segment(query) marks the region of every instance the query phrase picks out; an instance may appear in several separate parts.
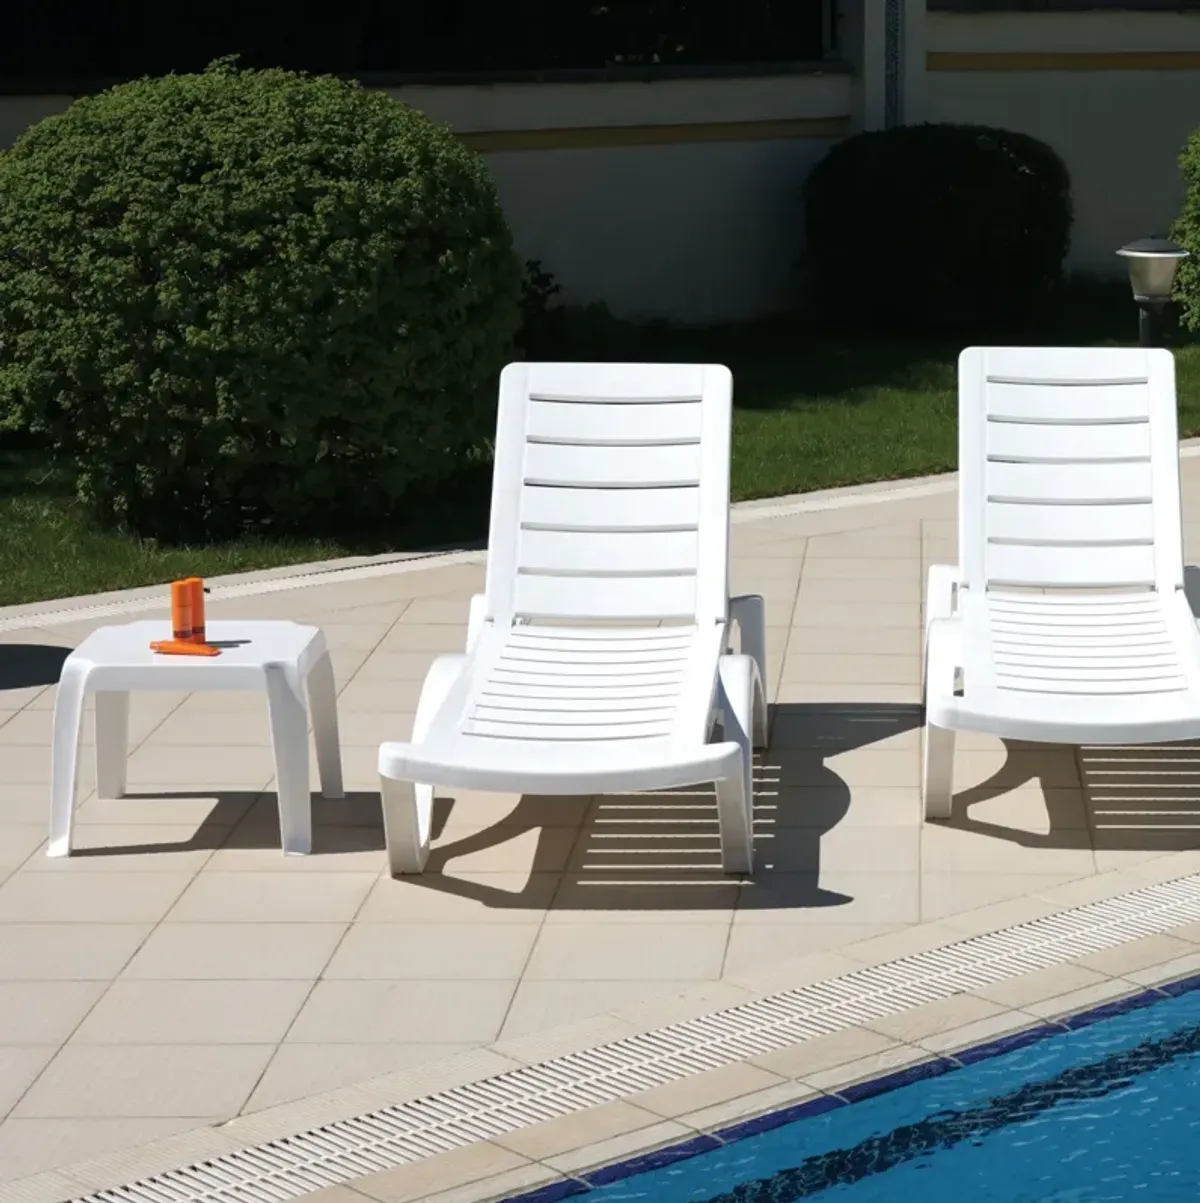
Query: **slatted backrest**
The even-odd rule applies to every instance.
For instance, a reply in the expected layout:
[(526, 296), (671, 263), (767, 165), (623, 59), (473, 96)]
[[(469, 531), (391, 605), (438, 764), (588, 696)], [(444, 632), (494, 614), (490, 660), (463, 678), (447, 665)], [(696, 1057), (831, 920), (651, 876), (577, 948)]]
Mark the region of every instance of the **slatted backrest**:
[(732, 376), (726, 367), (701, 365), (516, 363), (505, 368), (501, 380), (486, 591), (489, 617), (504, 626), (516, 620), (723, 620), (727, 609)]
[(1168, 351), (1119, 348), (972, 348), (963, 351), (959, 363), (960, 560), (968, 589), (1031, 587), (1071, 589), (1180, 588), (1183, 580), (1177, 425), (1173, 358)]

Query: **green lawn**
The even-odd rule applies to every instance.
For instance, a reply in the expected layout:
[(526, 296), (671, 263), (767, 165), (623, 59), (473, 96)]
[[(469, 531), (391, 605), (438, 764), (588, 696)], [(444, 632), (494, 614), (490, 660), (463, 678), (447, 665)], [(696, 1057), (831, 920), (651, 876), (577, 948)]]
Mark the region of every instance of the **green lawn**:
[[(795, 322), (774, 321), (747, 327), (682, 331), (594, 322), (565, 340), (559, 358), (726, 362), (736, 377), (732, 494), (740, 500), (945, 471), (955, 467), (955, 362), (958, 346), (829, 336), (797, 330)], [(413, 500), (408, 521), (384, 534), (327, 542), (249, 542), (207, 547), (169, 547), (94, 530), (70, 498), (69, 488), (46, 471), (36, 450), (11, 438), (0, 450), (0, 604), (12, 604), (162, 582), (187, 574), (207, 576), (377, 551), (407, 550), (480, 538), (486, 530), (487, 475), (478, 473), (430, 498)], [(1056, 319), (1040, 322), (1038, 334), (994, 340), (1095, 345), (1114, 342), (1136, 331), (1136, 314), (1125, 289), (1078, 294)], [(1177, 346), (1181, 434), (1200, 435), (1200, 345)]]

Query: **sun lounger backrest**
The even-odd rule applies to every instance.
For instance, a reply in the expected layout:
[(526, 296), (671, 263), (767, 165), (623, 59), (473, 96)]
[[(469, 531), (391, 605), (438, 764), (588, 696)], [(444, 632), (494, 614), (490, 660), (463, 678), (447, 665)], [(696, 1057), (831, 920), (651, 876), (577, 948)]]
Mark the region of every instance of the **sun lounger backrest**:
[(517, 618), (575, 621), (632, 620), (693, 620), (712, 623), (726, 616), (728, 590), (729, 485), (732, 379), (727, 368), (706, 365), (521, 363), (508, 365), (501, 378), (486, 591), (489, 617), (504, 625)]
[(1155, 588), (1166, 590), (1182, 587), (1181, 521), (1174, 360), (1168, 351), (1119, 348), (969, 348), (963, 351), (959, 361), (960, 560), (966, 588)]

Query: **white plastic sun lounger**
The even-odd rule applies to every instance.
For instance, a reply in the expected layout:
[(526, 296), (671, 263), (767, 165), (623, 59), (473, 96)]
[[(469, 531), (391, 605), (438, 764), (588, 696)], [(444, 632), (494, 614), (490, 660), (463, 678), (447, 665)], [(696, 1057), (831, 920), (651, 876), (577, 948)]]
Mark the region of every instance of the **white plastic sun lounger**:
[[(465, 654), (438, 657), (423, 684), (410, 743), (384, 743), (379, 758), (386, 841), (392, 873), (418, 873), (425, 867), (430, 843), (434, 786), (546, 795), (582, 795), (667, 789), (715, 782), (724, 870), (744, 874), (752, 869), (752, 748), (766, 743), (764, 605), (761, 597), (728, 597), (729, 488), (732, 378), (720, 365), (522, 364), (510, 365), (502, 372), (485, 593), (472, 599)], [(741, 654), (731, 654), (731, 626), (738, 626)], [(724, 738), (710, 743), (719, 717)]]
[(959, 360), (959, 566), (930, 568), (926, 601), (924, 800), (926, 818), (950, 816), (954, 735), (959, 729), (1030, 741), (1102, 745), (1164, 742), (1200, 737), (1200, 640), (1184, 591), (1174, 360), (1165, 350), (1044, 348), (969, 348)]

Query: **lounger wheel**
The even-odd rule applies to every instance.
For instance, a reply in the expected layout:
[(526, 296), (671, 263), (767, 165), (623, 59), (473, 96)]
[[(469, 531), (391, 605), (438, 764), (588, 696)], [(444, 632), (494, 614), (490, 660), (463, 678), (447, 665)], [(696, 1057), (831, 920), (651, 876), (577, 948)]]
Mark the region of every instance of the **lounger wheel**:
[[(381, 798), (385, 839), (391, 875), (418, 874), (424, 870), (429, 857), (432, 832), (434, 785), (396, 779), (381, 772)], [(413, 741), (418, 742), (426, 735), (435, 716), (450, 690), (461, 675), (469, 659), (464, 655), (446, 655), (438, 658), (431, 667), (422, 688), (413, 725)], [(381, 765), (390, 746), (384, 743), (380, 750)]]

